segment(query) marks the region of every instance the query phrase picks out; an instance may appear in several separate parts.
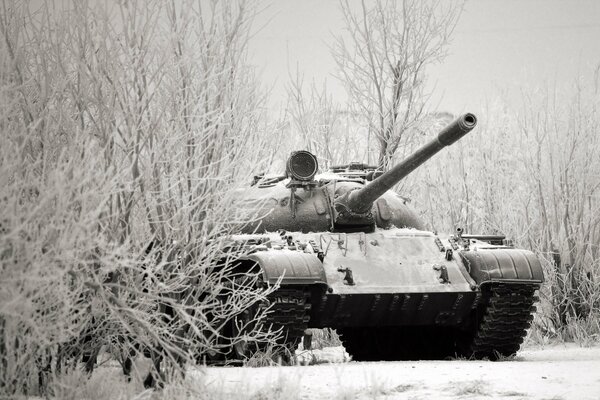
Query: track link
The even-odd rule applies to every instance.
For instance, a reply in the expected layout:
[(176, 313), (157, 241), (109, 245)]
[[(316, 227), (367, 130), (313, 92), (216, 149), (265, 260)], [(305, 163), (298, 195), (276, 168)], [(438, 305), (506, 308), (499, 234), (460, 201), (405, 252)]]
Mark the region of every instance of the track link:
[(264, 323), (266, 328), (270, 328), (274, 330), (282, 328), (282, 336), (279, 342), (287, 347), (293, 347), (299, 342), (308, 326), (310, 314), (311, 305), (309, 301), (309, 292), (302, 288), (286, 287), (282, 287), (268, 297), (271, 307), (266, 319)]
[[(265, 318), (261, 322), (259, 329), (263, 331), (281, 331), (277, 341), (278, 348), (272, 349), (284, 360), (293, 355), (296, 346), (303, 336), (310, 317), (310, 291), (303, 287), (282, 287), (269, 295), (266, 302), (257, 307), (270, 307)], [(252, 356), (254, 352), (266, 350), (266, 343), (254, 343), (246, 347), (236, 348), (232, 346), (225, 352), (210, 356), (206, 356), (198, 361), (208, 365), (238, 365)], [(249, 314), (245, 317), (251, 320), (256, 311), (256, 307), (248, 310)]]
[(534, 292), (541, 286), (536, 283), (493, 283), (483, 287), (483, 304), (485, 309), (469, 350), (470, 355), (476, 358), (483, 358), (496, 359), (513, 355), (518, 351), (533, 318), (532, 314), (535, 310), (534, 304), (538, 299)]

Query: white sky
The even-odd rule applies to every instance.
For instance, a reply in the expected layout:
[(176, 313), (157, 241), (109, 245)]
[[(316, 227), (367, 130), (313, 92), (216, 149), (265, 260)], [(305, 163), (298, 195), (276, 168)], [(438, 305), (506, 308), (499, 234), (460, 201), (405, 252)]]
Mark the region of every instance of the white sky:
[[(509, 102), (518, 100), (521, 89), (538, 88), (556, 82), (572, 83), (578, 76), (593, 77), (593, 71), (600, 66), (600, 0), (470, 0), (467, 4), (455, 31), (452, 44), (449, 49), (450, 54), (442, 64), (432, 67), (429, 72), (429, 85), (436, 88), (436, 96), (440, 99), (438, 110), (451, 112), (478, 111), (482, 105), (495, 100), (500, 96)], [(343, 101), (346, 97), (342, 86), (332, 75), (335, 71), (335, 65), (328, 48), (334, 34), (342, 33), (343, 25), (337, 0), (262, 0), (265, 8), (255, 21), (255, 28), (262, 27), (251, 41), (250, 54), (252, 63), (258, 67), (264, 83), (273, 86), (273, 106), (285, 99), (285, 85), (289, 79), (289, 71), (295, 74), (296, 66), (309, 82), (312, 78), (321, 83), (326, 78), (335, 96)]]

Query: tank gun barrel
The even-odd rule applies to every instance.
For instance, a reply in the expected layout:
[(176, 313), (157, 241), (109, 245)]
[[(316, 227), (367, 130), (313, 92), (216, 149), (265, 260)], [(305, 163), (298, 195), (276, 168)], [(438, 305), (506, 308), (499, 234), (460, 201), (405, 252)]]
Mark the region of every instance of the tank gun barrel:
[(368, 210), (376, 200), (388, 190), (445, 147), (451, 145), (460, 139), (472, 130), (475, 126), (477, 121), (475, 115), (468, 113), (459, 117), (447, 126), (432, 140), (428, 143), (424, 145), (408, 157), (363, 188), (350, 192), (346, 204), (353, 212), (364, 212)]

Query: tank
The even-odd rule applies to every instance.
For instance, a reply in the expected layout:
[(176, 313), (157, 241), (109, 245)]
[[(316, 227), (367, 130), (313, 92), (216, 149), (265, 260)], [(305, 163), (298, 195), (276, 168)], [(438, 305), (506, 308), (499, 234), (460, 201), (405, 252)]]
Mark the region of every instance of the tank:
[[(427, 231), (418, 215), (392, 187), (437, 153), (469, 133), (476, 125), (476, 116), (466, 113), (458, 118), (410, 156), (384, 173), (371, 166), (358, 163), (336, 166), (318, 175), (317, 158), (308, 151), (295, 151), (287, 161), (285, 174), (278, 176), (257, 176), (251, 186), (243, 191), (244, 202), (257, 218), (242, 227), (233, 240), (249, 249), (240, 263), (248, 268), (259, 268), (265, 285), (278, 285), (278, 289), (270, 298), (271, 311), (264, 326), (283, 330), (282, 344), (294, 349), (308, 328), (332, 328), (337, 330), (347, 350), (355, 360), (405, 360), (459, 357), (496, 359), (516, 353), (530, 325), (537, 291), (544, 279), (540, 261), (531, 251), (516, 248), (503, 236), (466, 234), (459, 228), (448, 235)], [(232, 350), (232, 357), (245, 358), (248, 348), (241, 346)], [(238, 318), (247, 318), (248, 310)]]

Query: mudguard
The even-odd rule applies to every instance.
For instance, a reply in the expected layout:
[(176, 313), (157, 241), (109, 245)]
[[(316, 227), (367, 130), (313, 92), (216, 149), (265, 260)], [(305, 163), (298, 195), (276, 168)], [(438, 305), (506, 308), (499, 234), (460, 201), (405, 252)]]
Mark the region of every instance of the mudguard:
[(465, 266), (471, 277), (479, 284), (490, 282), (541, 283), (544, 281), (543, 270), (540, 262), (536, 256), (530, 251), (518, 249), (504, 249), (479, 249), (475, 251), (461, 251), (460, 255)]
[(253, 253), (249, 255), (245, 258), (256, 262), (261, 268), (263, 275), (264, 281), (274, 285), (282, 276), (281, 285), (295, 284), (299, 285), (316, 284), (320, 284), (327, 285), (326, 277), (322, 262), (313, 254), (287, 250), (271, 250)]

